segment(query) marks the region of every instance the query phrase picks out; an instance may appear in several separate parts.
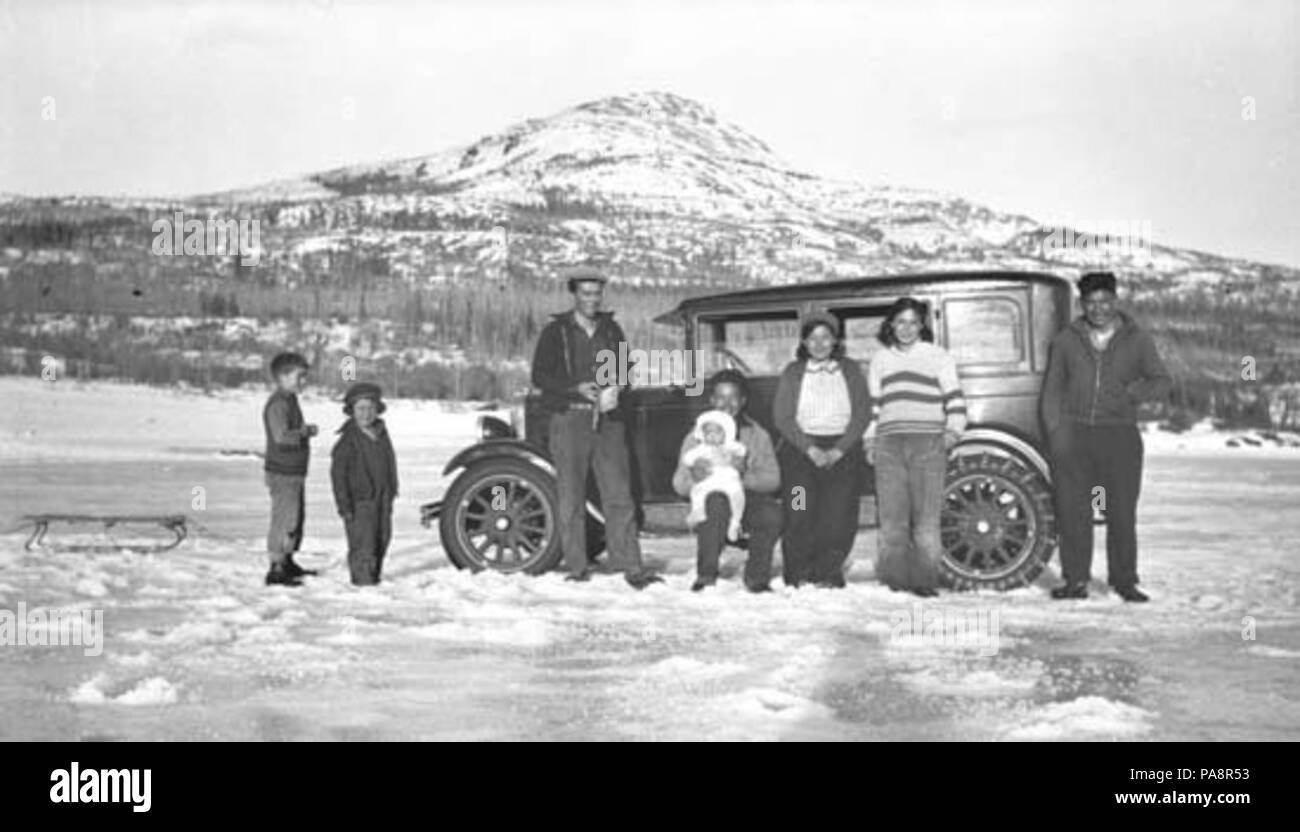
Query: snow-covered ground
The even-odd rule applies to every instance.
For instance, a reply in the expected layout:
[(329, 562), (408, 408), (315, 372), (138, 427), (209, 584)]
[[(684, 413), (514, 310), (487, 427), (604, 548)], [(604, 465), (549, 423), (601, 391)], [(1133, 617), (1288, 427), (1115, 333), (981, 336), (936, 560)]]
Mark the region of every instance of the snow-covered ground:
[[(347, 584), (342, 531), (327, 490), (329, 435), (342, 419), (336, 402), (307, 395), (303, 409), (322, 429), (309, 481), (306, 563), (325, 571), (299, 590), (262, 587), (266, 500), (258, 458), (234, 452), (261, 448), (260, 397), (244, 391), (210, 396), (136, 387), (0, 378), (0, 530), (34, 511), (188, 513), (206, 529), (177, 550), (160, 554), (24, 553), (21, 533), (0, 535), (0, 609), (100, 609), (106, 633), (101, 656), (74, 646), (0, 646), (0, 739), (370, 739), (415, 738), (642, 739), (1300, 739), (1300, 449), (1272, 442), (1228, 448), (1225, 436), (1200, 429), (1182, 435), (1150, 434), (1140, 530), (1144, 584), (1155, 602), (1131, 607), (1104, 593), (1104, 544), (1098, 540), (1098, 587), (1086, 603), (1052, 603), (1043, 585), (1005, 594), (950, 594), (920, 606), (873, 583), (874, 532), (861, 532), (847, 591), (786, 588), (754, 597), (737, 588), (738, 554), (728, 555), (727, 578), (713, 593), (692, 594), (693, 542), (687, 537), (645, 537), (646, 557), (669, 575), (666, 584), (636, 594), (614, 575), (576, 586), (558, 578), (461, 573), (448, 564), (434, 534), (418, 526), (417, 506), (439, 495), (441, 466), (473, 437), (474, 414), (469, 406), (399, 401), (386, 414), (399, 456), (403, 491), (384, 585), (361, 590)], [(938, 634), (934, 621), (982, 623), (983, 629)]]

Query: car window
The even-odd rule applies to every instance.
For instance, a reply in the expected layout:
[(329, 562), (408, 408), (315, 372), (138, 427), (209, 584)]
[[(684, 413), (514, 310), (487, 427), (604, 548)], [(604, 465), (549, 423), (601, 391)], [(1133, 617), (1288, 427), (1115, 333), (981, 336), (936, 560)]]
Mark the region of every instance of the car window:
[(875, 353), (884, 348), (878, 338), (880, 327), (887, 314), (888, 307), (881, 306), (847, 309), (835, 309), (835, 313), (841, 320), (844, 333), (845, 354), (865, 367)]
[(797, 315), (793, 312), (722, 318), (700, 318), (697, 347), (701, 352), (704, 372), (708, 374), (730, 367), (741, 370), (747, 375), (779, 375), (785, 365), (793, 359), (799, 337), (799, 323)]
[(1008, 298), (986, 297), (949, 299), (944, 304), (947, 341), (947, 348), (959, 365), (986, 364), (1017, 364), (1025, 361), (1025, 353), (1020, 305)]

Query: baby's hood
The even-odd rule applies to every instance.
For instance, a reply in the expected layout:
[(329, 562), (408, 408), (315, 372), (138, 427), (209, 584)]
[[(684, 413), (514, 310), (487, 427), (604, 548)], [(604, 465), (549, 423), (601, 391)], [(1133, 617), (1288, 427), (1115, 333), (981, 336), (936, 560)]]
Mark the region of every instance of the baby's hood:
[(702, 413), (697, 417), (694, 430), (694, 435), (697, 440), (703, 441), (703, 428), (706, 424), (713, 423), (721, 426), (728, 442), (735, 441), (737, 437), (737, 428), (734, 418), (723, 410), (710, 410)]

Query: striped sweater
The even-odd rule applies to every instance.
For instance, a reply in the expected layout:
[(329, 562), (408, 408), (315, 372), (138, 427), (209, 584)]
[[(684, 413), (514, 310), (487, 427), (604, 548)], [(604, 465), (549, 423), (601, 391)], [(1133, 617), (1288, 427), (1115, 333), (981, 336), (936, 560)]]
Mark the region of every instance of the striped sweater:
[(908, 350), (893, 348), (881, 350), (872, 357), (867, 374), (868, 388), (872, 403), (872, 421), (865, 434), (868, 441), (874, 436), (895, 433), (948, 433), (959, 435), (965, 430), (967, 421), (965, 400), (959, 382), (955, 360), (946, 350), (927, 342), (917, 342)]

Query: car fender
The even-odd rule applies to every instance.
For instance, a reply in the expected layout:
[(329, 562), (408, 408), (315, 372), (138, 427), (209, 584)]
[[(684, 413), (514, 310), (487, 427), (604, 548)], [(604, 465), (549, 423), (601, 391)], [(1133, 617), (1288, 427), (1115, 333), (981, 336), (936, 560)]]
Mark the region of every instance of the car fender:
[(458, 469), (466, 467), (485, 458), (505, 456), (522, 459), (535, 465), (554, 477), (556, 473), (555, 466), (547, 453), (535, 444), (517, 438), (503, 438), (483, 441), (462, 450), (447, 463), (443, 470), (444, 477)]
[[(449, 476), (454, 472), (486, 459), (504, 456), (525, 460), (553, 477), (557, 476), (555, 465), (546, 452), (535, 444), (516, 438), (503, 438), (483, 441), (461, 451), (452, 458), (443, 469), (443, 476)], [(441, 513), (442, 501), (438, 500), (421, 506), (421, 523), (427, 526)], [(604, 517), (598, 506), (589, 500), (585, 503), (587, 512), (599, 522), (604, 523)]]
[(1049, 462), (1033, 443), (1009, 429), (990, 425), (986, 425), (968, 429), (963, 432), (960, 440), (952, 452), (957, 454), (968, 453), (987, 448), (1012, 452), (1042, 474), (1049, 484), (1053, 483)]

